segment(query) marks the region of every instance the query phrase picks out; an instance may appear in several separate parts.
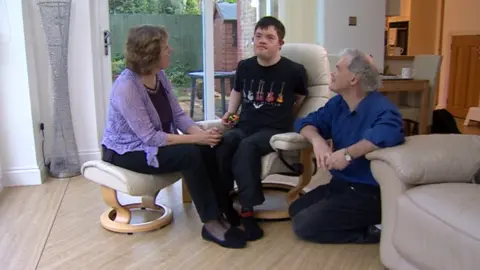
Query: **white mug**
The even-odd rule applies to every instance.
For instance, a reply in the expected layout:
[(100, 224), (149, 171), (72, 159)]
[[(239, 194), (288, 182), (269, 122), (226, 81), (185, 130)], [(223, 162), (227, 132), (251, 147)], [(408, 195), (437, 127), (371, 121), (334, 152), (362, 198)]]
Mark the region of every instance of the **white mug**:
[(412, 68), (404, 67), (406, 68), (402, 68), (401, 73), (401, 78), (405, 79), (409, 79), (413, 77), (413, 73)]
[(400, 47), (395, 47), (394, 50), (394, 55), (399, 56), (403, 53), (404, 49)]

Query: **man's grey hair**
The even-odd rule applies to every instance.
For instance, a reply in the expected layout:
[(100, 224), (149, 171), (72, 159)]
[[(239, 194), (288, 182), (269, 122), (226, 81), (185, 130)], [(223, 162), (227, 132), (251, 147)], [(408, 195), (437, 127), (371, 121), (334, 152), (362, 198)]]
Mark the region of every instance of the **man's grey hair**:
[(345, 49), (340, 53), (339, 57), (347, 56), (348, 62), (347, 66), (349, 71), (360, 77), (360, 86), (364, 91), (369, 92), (379, 89), (382, 85), (382, 81), (379, 73), (376, 67), (369, 56), (365, 53), (357, 49)]

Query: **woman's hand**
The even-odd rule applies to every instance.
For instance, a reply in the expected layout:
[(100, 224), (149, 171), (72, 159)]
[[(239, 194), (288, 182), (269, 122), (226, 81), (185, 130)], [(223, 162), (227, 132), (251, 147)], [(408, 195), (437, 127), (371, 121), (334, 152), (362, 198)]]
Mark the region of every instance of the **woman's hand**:
[(192, 136), (195, 136), (195, 141), (197, 144), (213, 146), (217, 145), (221, 140), (222, 138), (222, 133), (216, 128), (212, 128), (205, 131), (198, 133), (197, 133)]

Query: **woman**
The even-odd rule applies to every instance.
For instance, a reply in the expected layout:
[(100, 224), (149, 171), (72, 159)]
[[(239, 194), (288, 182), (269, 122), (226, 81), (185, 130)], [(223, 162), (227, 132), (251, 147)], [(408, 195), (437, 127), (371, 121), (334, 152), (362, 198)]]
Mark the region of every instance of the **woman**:
[[(127, 37), (125, 57), (127, 67), (119, 76), (112, 87), (108, 118), (103, 140), (103, 159), (117, 166), (140, 173), (153, 174), (161, 174), (173, 172), (182, 172), (201, 220), (204, 224), (202, 231), (203, 238), (225, 247), (241, 248), (246, 245), (245, 235), (241, 230), (230, 225), (222, 216), (234, 210), (226, 204), (227, 194), (223, 192), (216, 172), (214, 146), (218, 144), (222, 136), (218, 129), (203, 130), (183, 111), (173, 93), (172, 88), (163, 70), (168, 67), (172, 51), (168, 44), (168, 34), (164, 28), (150, 25), (142, 25), (130, 29)], [(176, 134), (178, 128), (184, 135)]]

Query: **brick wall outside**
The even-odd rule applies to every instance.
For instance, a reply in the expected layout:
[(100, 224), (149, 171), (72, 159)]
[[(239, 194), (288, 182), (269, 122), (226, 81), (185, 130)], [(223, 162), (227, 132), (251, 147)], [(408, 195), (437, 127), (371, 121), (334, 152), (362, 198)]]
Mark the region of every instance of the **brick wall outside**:
[(253, 49), (251, 44), (254, 33), (254, 29), (256, 22), (256, 9), (251, 7), (251, 0), (237, 0), (237, 17), (238, 39), (238, 59), (244, 59), (253, 56)]
[[(223, 21), (221, 17), (217, 13), (215, 17), (214, 26), (214, 63), (215, 71), (232, 71), (236, 69), (238, 61), (237, 54), (237, 44), (234, 44), (234, 27), (235, 21)], [(215, 79), (215, 88), (217, 92), (221, 92), (221, 83), (219, 79)], [(231, 89), (230, 80), (226, 80), (226, 91), (227, 95), (229, 94)]]

